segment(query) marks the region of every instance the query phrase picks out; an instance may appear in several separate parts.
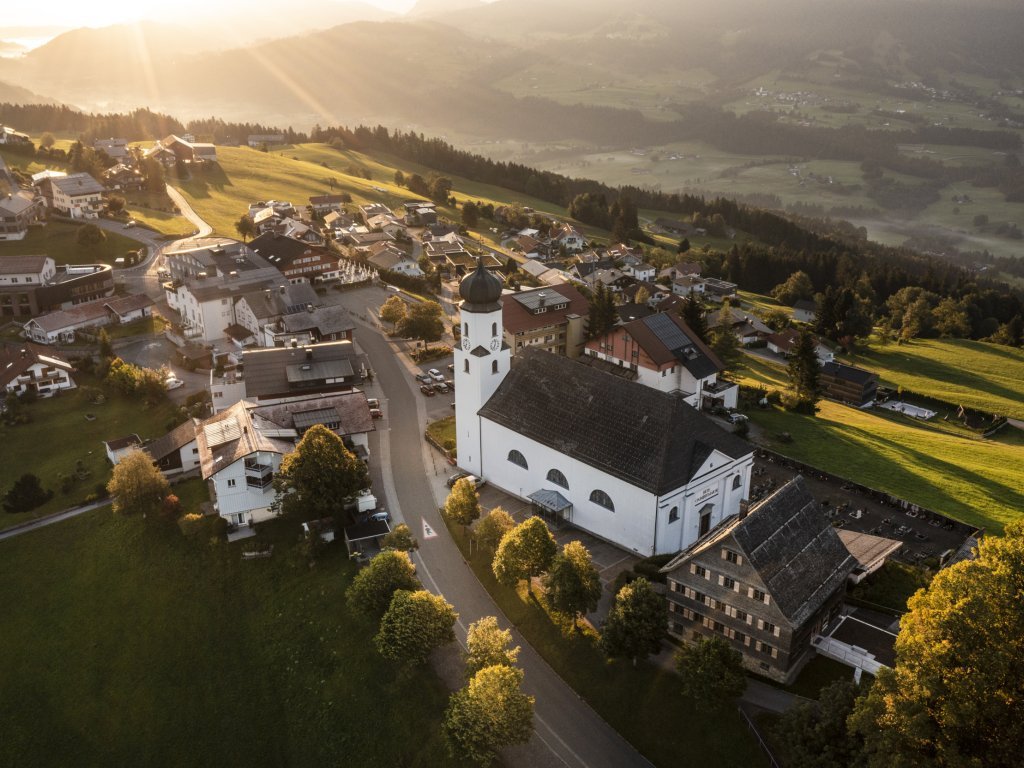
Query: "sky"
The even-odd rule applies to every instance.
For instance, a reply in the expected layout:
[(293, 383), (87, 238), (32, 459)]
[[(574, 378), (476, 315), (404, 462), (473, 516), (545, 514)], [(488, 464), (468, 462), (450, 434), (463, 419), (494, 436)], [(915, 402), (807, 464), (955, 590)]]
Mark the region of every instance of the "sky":
[[(70, 28), (86, 26), (95, 27), (143, 19), (186, 21), (182, 14), (195, 14), (197, 21), (211, 13), (236, 7), (250, 12), (281, 13), (288, 5), (277, 0), (177, 0), (171, 3), (166, 0), (94, 0), (88, 3), (81, 0), (48, 0), (45, 5), (46, 13), (41, 15), (39, 6), (15, 0), (2, 0), (3, 9), (0, 13), (0, 39), (5, 39), (4, 30), (15, 27), (58, 24)], [(413, 6), (415, 0), (361, 0), (367, 4), (395, 12), (404, 12)]]

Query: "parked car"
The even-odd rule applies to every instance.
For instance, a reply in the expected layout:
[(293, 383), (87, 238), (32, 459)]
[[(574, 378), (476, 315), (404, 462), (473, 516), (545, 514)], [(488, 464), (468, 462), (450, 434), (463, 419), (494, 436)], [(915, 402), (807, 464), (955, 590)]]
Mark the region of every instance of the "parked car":
[(133, 228), (137, 226), (137, 222), (135, 220), (131, 219), (123, 224), (123, 228)]
[(420, 373), (415, 376), (416, 380), (423, 384), (430, 384), (434, 381), (429, 375), (424, 373)]
[(450, 379), (445, 379), (445, 383), (450, 390), (454, 391), (455, 389), (455, 384), (454, 380)]
[(370, 414), (373, 419), (379, 419), (383, 418), (383, 411), (379, 408), (370, 408)]
[(729, 419), (730, 423), (735, 424), (748, 421), (748, 417), (744, 414), (740, 413), (733, 413), (729, 415)]
[(371, 520), (383, 522), (390, 522), (390, 514), (385, 510), (379, 510), (369, 515), (369, 519)]
[(370, 409), (380, 409), (380, 403), (379, 399), (375, 398), (367, 398), (367, 404)]
[(468, 477), (470, 473), (462, 472), (458, 472), (448, 477), (446, 481), (447, 488), (452, 488), (458, 480), (464, 477)]
[(436, 392), (442, 393), (446, 393), (450, 390), (445, 382), (440, 382), (432, 384), (434, 388)]
[(179, 388), (184, 386), (184, 382), (176, 377), (174, 376), (168, 376), (164, 381), (165, 388), (169, 391)]
[(420, 390), (424, 395), (434, 397), (436, 393), (432, 386), (427, 384), (422, 384)]
[(427, 372), (431, 379), (436, 382), (444, 382), (445, 378), (443, 374), (439, 370), (435, 368), (431, 368)]

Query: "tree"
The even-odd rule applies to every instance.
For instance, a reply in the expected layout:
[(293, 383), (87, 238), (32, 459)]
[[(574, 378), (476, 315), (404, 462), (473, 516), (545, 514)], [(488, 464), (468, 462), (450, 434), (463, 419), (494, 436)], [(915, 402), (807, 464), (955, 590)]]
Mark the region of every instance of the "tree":
[(101, 360), (112, 360), (116, 356), (108, 333), (105, 328), (101, 328), (98, 338), (99, 352)]
[(387, 299), (381, 307), (379, 314), (380, 319), (385, 322), (390, 323), (393, 329), (406, 318), (408, 310), (406, 302), (399, 296), (393, 295)]
[(544, 581), (550, 603), (555, 610), (571, 615), (574, 629), (578, 628), (577, 622), (580, 615), (596, 610), (601, 594), (602, 587), (599, 574), (592, 562), (591, 555), (584, 545), (577, 541), (571, 541), (563, 546), (562, 552), (554, 557)]
[(911, 597), (896, 640), (896, 660), (892, 669), (882, 669), (864, 697), (859, 698), (848, 725), (864, 739), (868, 767), (916, 768), (920, 766), (1007, 768), (1020, 765), (1024, 731), (1024, 674), (1020, 663), (1024, 656), (1024, 611), (1021, 607), (1021, 595), (1024, 590), (1024, 522), (1018, 520), (1006, 525), (1004, 537), (986, 536), (980, 543), (976, 559), (964, 560), (938, 572), (929, 586)]
[(962, 338), (969, 337), (971, 333), (971, 324), (967, 313), (961, 303), (949, 297), (940, 300), (933, 313), (935, 329), (944, 337)]
[(791, 274), (784, 283), (779, 284), (772, 289), (771, 296), (784, 305), (789, 306), (799, 299), (811, 299), (814, 294), (814, 287), (808, 274), (803, 271), (796, 271)]
[(741, 353), (738, 339), (729, 327), (723, 326), (711, 333), (711, 349), (727, 369), (733, 369), (741, 358)]
[(393, 661), (409, 664), (424, 663), (434, 649), (454, 639), (453, 625), (459, 616), (443, 597), (433, 595), (423, 590), (415, 591), (399, 590), (394, 593), (389, 607), (382, 617), (379, 631), (373, 640), (381, 655)]
[(143, 175), (145, 176), (147, 189), (151, 192), (162, 193), (166, 192), (166, 185), (164, 169), (163, 165), (155, 157), (151, 157), (144, 160), (142, 164)]
[(293, 452), (285, 456), (273, 483), (278, 495), (277, 503), (282, 514), (295, 516), (304, 520), (324, 518), (336, 512), (344, 499), (367, 487), (369, 482), (366, 465), (347, 449), (339, 436), (325, 426), (317, 424), (307, 430)]
[(709, 331), (706, 320), (706, 314), (700, 299), (695, 292), (690, 292), (681, 303), (679, 313), (685, 324), (706, 344), (709, 339)]
[(49, 150), (56, 144), (56, 140), (53, 134), (49, 132), (46, 132), (42, 134), (40, 141), (40, 145), (44, 150)]
[(26, 473), (16, 480), (13, 485), (3, 497), (3, 507), (6, 512), (11, 513), (27, 512), (47, 502), (53, 495), (53, 490), (48, 491), (43, 488), (40, 479), (32, 473)]
[(346, 591), (346, 600), (353, 610), (374, 616), (380, 616), (387, 610), (397, 590), (415, 591), (422, 587), (415, 574), (415, 567), (406, 551), (384, 550), (372, 558), (367, 566), (359, 571)]
[(691, 246), (689, 239), (684, 236), (680, 241), (677, 248), (677, 253), (682, 254), (687, 252), (690, 250)]
[(787, 371), (796, 400), (797, 407), (813, 412), (815, 404), (820, 400), (821, 394), (820, 380), (821, 364), (816, 351), (817, 342), (812, 333), (806, 330), (802, 330), (797, 340), (787, 367)]
[(465, 226), (469, 228), (477, 228), (479, 217), (479, 212), (476, 204), (472, 201), (465, 201), (462, 207), (462, 221)]
[(80, 226), (76, 234), (76, 241), (79, 246), (92, 246), (97, 245), (105, 241), (107, 236), (105, 232), (95, 224), (89, 223)]
[(495, 507), (474, 526), (473, 533), (480, 545), (491, 551), (495, 551), (505, 534), (516, 526), (511, 515), (501, 507)]
[(822, 688), (817, 705), (810, 703), (802, 703), (784, 713), (773, 729), (779, 743), (785, 744), (788, 756), (787, 765), (791, 768), (848, 768), (859, 765), (863, 748), (862, 740), (847, 728), (847, 721), (853, 710), (860, 688), (853, 680), (839, 679)]
[(256, 227), (252, 218), (247, 215), (242, 215), (236, 222), (234, 226), (237, 233), (246, 241), (251, 237), (255, 236), (256, 232)]
[(526, 580), (528, 591), (532, 593), (532, 577), (540, 575), (549, 567), (557, 550), (557, 546), (551, 532), (540, 517), (531, 517), (508, 532), (499, 543), (492, 565), (492, 570), (497, 580), (504, 585), (512, 587), (520, 580)]
[(120, 212), (125, 209), (126, 201), (124, 197), (116, 195), (111, 195), (107, 201), (107, 207), (108, 211), (115, 214)]
[(399, 321), (397, 329), (402, 336), (422, 340), (426, 346), (431, 342), (438, 341), (442, 336), (444, 331), (443, 312), (442, 307), (435, 301), (426, 301), (411, 305), (408, 310), (406, 317)]
[(720, 637), (702, 637), (695, 642), (686, 644), (678, 649), (675, 656), (676, 668), (681, 678), (683, 695), (693, 703), (718, 709), (727, 707), (746, 689), (747, 681), (743, 670), (741, 654), (730, 646), (728, 641)]
[(490, 765), (500, 748), (528, 741), (532, 730), (534, 698), (523, 694), (520, 689), (523, 672), (513, 667), (497, 665), (484, 668), (475, 674), (466, 687), (451, 695), (443, 725), (443, 730), (450, 752), (458, 759), (467, 759), (483, 766)]
[(650, 293), (647, 288), (641, 285), (636, 291), (634, 298), (634, 303), (643, 305), (647, 303), (650, 298)]
[(394, 181), (395, 185), (400, 186), (404, 186), (406, 181), (404, 173), (399, 169), (397, 169), (394, 174)]
[(442, 205), (447, 204), (453, 186), (451, 178), (441, 176), (431, 175), (429, 182), (429, 196), (434, 202)]
[(640, 577), (621, 588), (606, 621), (601, 641), (605, 651), (609, 656), (630, 658), (635, 666), (638, 659), (659, 652), (662, 640), (667, 633), (667, 618), (663, 598), (655, 593), (647, 579)]
[(467, 674), (469, 678), (484, 668), (497, 665), (514, 666), (517, 660), (520, 649), (518, 646), (511, 648), (511, 631), (499, 628), (496, 617), (488, 616), (470, 624), (467, 635), (467, 654), (466, 658)]
[(112, 506), (115, 513), (123, 515), (143, 514), (158, 511), (162, 503), (170, 491), (169, 483), (153, 462), (149, 454), (139, 449), (135, 449), (128, 452), (114, 467), (111, 479), (107, 485), (107, 489), (113, 500)]
[(462, 526), (464, 535), (467, 527), (480, 517), (481, 511), (478, 494), (472, 482), (467, 478), (460, 478), (453, 486), (446, 500), (444, 508), (445, 515), (454, 522)]
[(412, 534), (410, 528), (403, 523), (398, 525), (390, 532), (385, 536), (382, 542), (382, 548), (404, 552), (410, 552), (418, 549), (418, 542)]
[(588, 330), (591, 338), (596, 338), (605, 335), (614, 327), (617, 317), (617, 313), (613, 295), (602, 283), (598, 283), (594, 291), (589, 307)]

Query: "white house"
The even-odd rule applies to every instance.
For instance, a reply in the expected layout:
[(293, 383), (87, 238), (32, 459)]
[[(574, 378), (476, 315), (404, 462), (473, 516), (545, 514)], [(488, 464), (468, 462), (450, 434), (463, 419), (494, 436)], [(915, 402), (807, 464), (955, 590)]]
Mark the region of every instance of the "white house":
[(53, 195), (52, 206), (57, 212), (74, 219), (94, 219), (98, 218), (103, 206), (102, 195), (104, 191), (102, 184), (86, 173), (75, 173), (67, 176), (49, 179)]
[(24, 239), (30, 225), (37, 223), (41, 219), (45, 206), (42, 197), (38, 196), (31, 191), (21, 190), (0, 197), (0, 240), (19, 240)]
[(26, 255), (24, 256), (6, 256), (0, 259), (0, 286), (46, 285), (56, 276), (55, 262), (51, 257), (42, 255)]
[(63, 310), (59, 310), (41, 315), (26, 322), (23, 329), (24, 335), (40, 344), (74, 343), (76, 331), (89, 328), (99, 328), (106, 325), (128, 323), (151, 315), (154, 302), (144, 294), (132, 295), (83, 303)]
[(73, 366), (63, 358), (31, 344), (0, 346), (0, 391), (9, 392), (20, 395), (30, 391), (41, 397), (49, 397), (59, 390), (74, 389), (76, 385), (71, 375), (74, 371)]
[(686, 403), (685, 398), (644, 386), (559, 355), (532, 348), (517, 354), (517, 365), (510, 369), (511, 351), (502, 341), (501, 282), (481, 265), (460, 284), (462, 345), (455, 353), (456, 415), (459, 466), (517, 497), (532, 500), (537, 510), (559, 523), (568, 523), (642, 556), (680, 551), (729, 515), (737, 514), (749, 491), (753, 456), (751, 445), (724, 430)]
[(635, 280), (648, 282), (654, 280), (656, 275), (657, 270), (653, 265), (646, 263), (639, 263), (631, 265), (627, 265), (624, 270), (626, 274), (632, 276)]
[(371, 246), (367, 261), (378, 269), (387, 270), (415, 277), (423, 276), (423, 272), (420, 268), (416, 260), (396, 246), (390, 243), (382, 243)]
[(135, 433), (112, 440), (103, 442), (106, 455), (111, 464), (116, 465), (131, 452), (142, 448), (142, 439)]
[(705, 280), (698, 275), (687, 274), (677, 276), (672, 282), (672, 293), (679, 296), (686, 296), (690, 294), (703, 294), (705, 291)]
[(812, 300), (802, 299), (795, 302), (793, 306), (793, 316), (795, 320), (799, 322), (812, 323), (816, 321), (816, 312), (817, 308), (816, 303)]
[[(767, 337), (767, 349), (772, 352), (783, 357), (788, 357), (793, 351), (801, 333), (794, 328), (787, 328)], [(819, 338), (815, 336), (814, 341), (815, 353), (821, 363), (834, 361), (834, 352), (832, 348)]]

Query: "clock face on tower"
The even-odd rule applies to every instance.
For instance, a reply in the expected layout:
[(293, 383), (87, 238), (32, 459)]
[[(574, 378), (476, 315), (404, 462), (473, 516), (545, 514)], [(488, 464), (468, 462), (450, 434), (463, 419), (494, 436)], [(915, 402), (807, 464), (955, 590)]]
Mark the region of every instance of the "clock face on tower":
[(470, 348), (470, 342), (469, 338), (464, 336), (462, 339), (462, 346), (464, 350), (468, 351)]
[(496, 351), (500, 348), (500, 340), (495, 337), (490, 342), (490, 346), (491, 350)]

